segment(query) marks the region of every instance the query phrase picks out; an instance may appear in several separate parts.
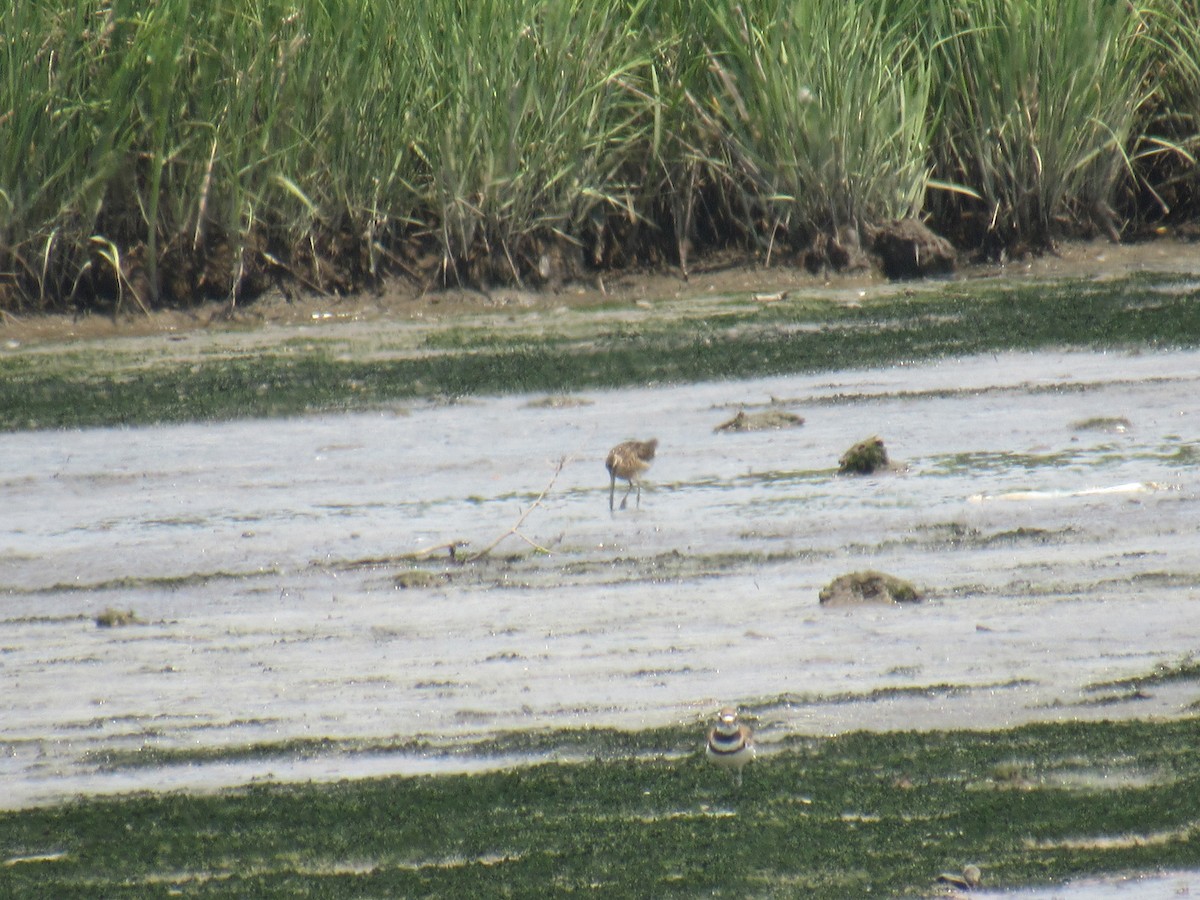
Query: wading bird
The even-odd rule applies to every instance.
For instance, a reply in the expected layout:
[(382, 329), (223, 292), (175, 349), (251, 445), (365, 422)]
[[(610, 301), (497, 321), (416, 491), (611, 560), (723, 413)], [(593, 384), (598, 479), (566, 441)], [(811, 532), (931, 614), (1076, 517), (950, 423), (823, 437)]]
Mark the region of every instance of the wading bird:
[(755, 751), (751, 729), (747, 725), (739, 723), (737, 711), (727, 706), (720, 711), (716, 725), (710, 730), (708, 737), (706, 755), (713, 763), (723, 768), (731, 769), (735, 777), (736, 785), (740, 788), (742, 781), (742, 768), (755, 758)]
[(658, 440), (653, 439), (646, 441), (626, 441), (609, 450), (605, 463), (610, 476), (610, 510), (613, 509), (616, 479), (620, 478), (629, 482), (629, 486), (619, 507), (625, 509), (629, 493), (637, 486), (637, 505), (640, 509), (640, 475), (649, 467), (655, 456)]

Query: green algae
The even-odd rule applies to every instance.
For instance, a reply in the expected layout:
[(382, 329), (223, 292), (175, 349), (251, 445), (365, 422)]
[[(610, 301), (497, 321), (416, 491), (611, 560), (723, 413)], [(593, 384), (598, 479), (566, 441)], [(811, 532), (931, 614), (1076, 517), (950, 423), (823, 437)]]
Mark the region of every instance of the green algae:
[(258, 785), (208, 794), (141, 794), (0, 813), (0, 891), (7, 896), (93, 897), (210, 896), (561, 896), (583, 892), (613, 896), (786, 896), (840, 897), (929, 895), (938, 873), (977, 864), (988, 887), (1058, 882), (1083, 873), (1195, 867), (1200, 820), (1200, 719), (1164, 723), (1059, 723), (988, 732), (855, 733), (833, 738), (790, 737), (758, 757), (739, 788), (702, 758), (702, 725), (636, 733), (560, 733), (564, 746), (597, 750), (595, 758), (535, 764), (479, 774), (380, 778), (324, 784)]
[(1096, 692), (1115, 688), (1139, 691), (1147, 687), (1182, 681), (1200, 681), (1200, 660), (1189, 657), (1172, 664), (1162, 663), (1156, 666), (1150, 673), (1120, 680), (1089, 685), (1086, 690)]
[(961, 452), (931, 459), (933, 470), (942, 474), (1003, 472), (1021, 468), (1032, 471), (1043, 468), (1054, 468), (1080, 464), (1087, 457), (1083, 450), (1069, 450), (1042, 453), (1024, 453), (1004, 451), (983, 451)]
[[(132, 591), (150, 589), (173, 590), (220, 581), (276, 576), (281, 573), (276, 568), (257, 568), (246, 572), (235, 572), (220, 570), (165, 576), (126, 576), (93, 582), (73, 581), (55, 583), (51, 585), (36, 588), (33, 592), (42, 594), (79, 593), (87, 594), (114, 591)], [(5, 590), (11, 593), (27, 593), (21, 589), (6, 586)]]
[(278, 344), (254, 353), (202, 353), (189, 359), (120, 352), (102, 343), (55, 352), (11, 350), (0, 356), (0, 430), (105, 426), (293, 415), (319, 411), (374, 408), (404, 400), (502, 393), (564, 394), (581, 390), (833, 370), (1011, 349), (1191, 347), (1200, 344), (1200, 304), (1194, 303), (1194, 288), (1183, 277), (1141, 274), (1099, 282), (945, 282), (909, 296), (883, 295), (854, 306), (796, 298), (764, 307), (759, 304), (726, 305), (705, 315), (705, 301), (697, 300), (689, 313), (673, 309), (615, 328), (586, 313), (551, 319), (518, 315), (483, 327), (448, 326), (431, 334), (425, 324), (417, 347), (397, 337), (392, 347), (376, 335), (371, 354), (347, 350), (332, 325), (329, 336)]

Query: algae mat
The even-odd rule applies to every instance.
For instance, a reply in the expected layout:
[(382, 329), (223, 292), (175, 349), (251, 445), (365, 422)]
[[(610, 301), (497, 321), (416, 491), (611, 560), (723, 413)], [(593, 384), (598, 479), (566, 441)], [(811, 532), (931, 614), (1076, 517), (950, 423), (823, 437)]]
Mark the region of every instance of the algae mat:
[(740, 790), (693, 751), (694, 734), (678, 729), (628, 736), (594, 734), (586, 736), (596, 759), (473, 775), (358, 780), (327, 785), (255, 786), (213, 795), (147, 794), (115, 801), (91, 800), (0, 816), (0, 886), (7, 896), (354, 896), (531, 897), (588, 895), (627, 897), (764, 896), (839, 898), (946, 895), (937, 876), (975, 865), (987, 885), (1032, 883), (1113, 869), (1196, 868), (1200, 813), (1200, 729), (1195, 719), (1168, 724), (1054, 724), (991, 733), (853, 734), (831, 739), (796, 740), (752, 765)]

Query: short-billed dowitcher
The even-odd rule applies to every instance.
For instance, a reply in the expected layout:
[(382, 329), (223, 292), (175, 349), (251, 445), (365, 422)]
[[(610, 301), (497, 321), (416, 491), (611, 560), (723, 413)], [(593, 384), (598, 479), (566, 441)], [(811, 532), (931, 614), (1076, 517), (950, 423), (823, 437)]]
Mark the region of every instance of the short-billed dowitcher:
[(626, 441), (616, 446), (608, 453), (605, 464), (610, 476), (610, 510), (613, 509), (616, 479), (620, 478), (629, 482), (629, 486), (619, 507), (625, 510), (628, 494), (637, 486), (637, 504), (640, 509), (640, 475), (649, 467), (655, 456), (658, 440), (651, 439), (647, 441)]

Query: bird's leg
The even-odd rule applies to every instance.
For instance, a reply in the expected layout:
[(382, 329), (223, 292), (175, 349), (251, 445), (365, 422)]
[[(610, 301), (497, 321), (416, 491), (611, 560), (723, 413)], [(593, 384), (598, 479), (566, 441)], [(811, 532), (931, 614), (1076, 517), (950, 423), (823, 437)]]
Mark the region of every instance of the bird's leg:
[(627, 506), (627, 499), (630, 493), (633, 489), (633, 482), (631, 482), (624, 496), (620, 505), (620, 510), (625, 510)]

